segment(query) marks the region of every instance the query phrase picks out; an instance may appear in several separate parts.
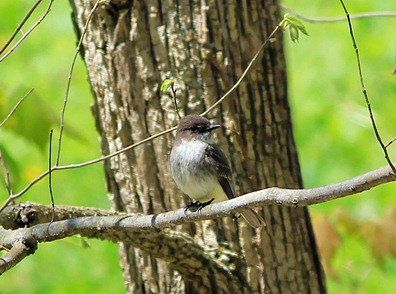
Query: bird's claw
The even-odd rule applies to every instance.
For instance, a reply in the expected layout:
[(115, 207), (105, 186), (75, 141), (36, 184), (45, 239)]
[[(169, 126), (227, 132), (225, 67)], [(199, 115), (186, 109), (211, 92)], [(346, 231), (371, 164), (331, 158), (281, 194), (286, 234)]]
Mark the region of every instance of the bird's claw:
[(189, 210), (191, 212), (197, 212), (198, 210), (198, 213), (205, 207), (211, 204), (214, 200), (214, 198), (212, 198), (212, 199), (206, 202), (202, 203), (198, 201), (190, 203), (190, 204), (184, 207), (184, 212), (186, 215), (186, 211)]

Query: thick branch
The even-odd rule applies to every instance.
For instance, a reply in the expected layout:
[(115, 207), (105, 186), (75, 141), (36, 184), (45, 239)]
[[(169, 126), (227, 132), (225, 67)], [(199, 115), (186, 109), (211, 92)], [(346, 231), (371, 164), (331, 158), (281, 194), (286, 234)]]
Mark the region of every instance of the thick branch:
[(14, 243), (11, 249), (2, 256), (0, 258), (0, 275), (13, 267), (17, 264), (27, 256), (31, 254), (33, 254), (37, 247), (35, 243), (29, 245), (19, 241)]
[[(144, 230), (148, 223), (155, 223), (156, 216), (125, 216), (91, 216), (59, 221), (52, 223), (39, 224), (29, 228), (13, 230), (5, 230), (0, 227), (0, 243), (6, 248), (12, 248), (21, 241), (30, 244), (53, 241), (77, 234), (88, 237), (111, 240), (115, 242), (124, 242), (151, 254), (168, 262), (183, 275), (189, 275), (193, 276), (202, 289), (210, 290), (210, 282), (212, 278), (221, 283), (216, 286), (221, 288), (222, 292), (237, 293), (241, 292), (240, 286), (239, 275), (226, 267), (231, 263), (243, 262), (231, 252), (214, 252), (197, 244), (191, 237), (186, 234), (169, 230)], [(0, 274), (10, 268), (10, 263), (3, 262), (0, 266)], [(175, 212), (165, 214), (182, 214), (182, 210)]]
[[(206, 206), (200, 213), (185, 212), (184, 209), (152, 215), (129, 215), (123, 214), (108, 216), (112, 213), (101, 210), (85, 208), (76, 211), (73, 215), (86, 215), (92, 213), (92, 216), (87, 216), (63, 220), (50, 223), (37, 224), (30, 228), (14, 230), (15, 231), (0, 229), (0, 244), (7, 248), (11, 248), (21, 240), (24, 244), (32, 244), (51, 241), (78, 234), (88, 237), (111, 240), (115, 242), (122, 241), (132, 245), (169, 262), (185, 274), (201, 275), (203, 284), (215, 273), (223, 275), (222, 280), (226, 280), (233, 276), (231, 272), (223, 269), (221, 259), (213, 259), (205, 248), (198, 245), (187, 234), (172, 232), (168, 230), (159, 231), (173, 225), (225, 216), (230, 215), (249, 206), (282, 205), (295, 207), (316, 204), (359, 193), (384, 183), (396, 180), (389, 166), (386, 166), (346, 181), (322, 187), (310, 189), (281, 189), (275, 187), (249, 193), (234, 199)], [(56, 210), (56, 218), (63, 218), (61, 212), (70, 213), (66, 208)], [(1, 225), (7, 219), (2, 212), (0, 217)], [(50, 206), (45, 213), (47, 219), (50, 218)], [(233, 259), (238, 260), (234, 256), (226, 254), (227, 260)], [(234, 287), (231, 282), (227, 287)], [(98, 216), (102, 214), (107, 213), (107, 216)], [(16, 209), (10, 206), (9, 210)]]
[[(107, 238), (100, 235), (99, 228), (109, 229), (114, 228), (131, 232), (136, 232), (154, 229), (163, 229), (170, 226), (195, 221), (212, 219), (230, 215), (247, 207), (254, 207), (270, 205), (277, 205), (297, 207), (306, 206), (321, 203), (366, 191), (378, 185), (396, 180), (396, 176), (392, 172), (388, 165), (357, 177), (341, 182), (317, 188), (307, 189), (283, 189), (275, 187), (252, 192), (230, 200), (210, 205), (201, 210), (200, 213), (192, 213), (183, 209), (151, 215), (130, 215), (93, 208), (81, 207), (57, 206), (56, 211), (56, 219), (66, 219), (62, 221), (58, 221), (51, 224), (52, 232), (58, 231), (64, 234), (61, 238), (76, 234), (85, 234), (89, 237)], [(10, 206), (7, 210), (0, 214), (0, 225), (10, 228), (15, 228), (17, 223), (14, 218), (22, 218), (16, 215), (10, 217), (10, 213), (20, 213), (14, 206)], [(35, 216), (35, 220), (28, 224), (39, 223), (50, 220), (50, 206), (35, 206), (35, 204), (28, 204), (23, 208), (44, 212)], [(36, 241), (47, 242), (57, 238), (55, 236), (45, 234)], [(93, 234), (84, 232), (94, 227), (97, 231)], [(64, 226), (68, 227), (67, 232), (63, 232)], [(118, 241), (113, 239), (109, 236), (109, 240)], [(28, 225), (27, 221), (24, 225)]]
[[(39, 224), (51, 222), (52, 212), (52, 206), (27, 202), (29, 203), (20, 203), (8, 206), (4, 211), (0, 213), (0, 225), (7, 229), (15, 229), (29, 227)], [(54, 211), (54, 219), (57, 221), (87, 216), (103, 216), (120, 215), (120, 212), (106, 210), (93, 207), (70, 206), (62, 205), (56, 205)]]
[[(118, 229), (130, 231), (139, 231), (155, 229), (163, 229), (170, 226), (195, 221), (212, 219), (227, 216), (242, 210), (247, 207), (254, 207), (270, 205), (277, 205), (297, 207), (313, 205), (348, 196), (362, 192), (384, 183), (395, 181), (396, 177), (388, 165), (357, 177), (341, 182), (321, 187), (309, 189), (283, 189), (275, 187), (252, 192), (230, 200), (210, 205), (201, 210), (200, 213), (191, 213), (182, 209), (174, 211), (150, 215), (128, 215), (121, 213), (111, 212), (94, 208), (59, 206), (56, 210), (56, 219), (66, 219), (72, 217), (91, 215), (87, 218), (81, 217), (77, 219), (51, 223), (51, 229), (62, 231), (63, 223), (72, 222), (67, 224), (68, 231), (74, 228), (80, 232), (63, 232), (67, 237), (76, 233), (85, 233), (80, 231), (91, 228), (97, 229), (103, 225), (106, 229), (118, 227)], [(0, 224), (3, 225), (12, 223), (7, 211), (15, 211), (15, 207), (11, 206), (5, 212), (0, 214)], [(53, 240), (48, 236), (43, 235), (41, 242)], [(49, 214), (47, 210), (46, 216), (43, 220), (48, 220)], [(93, 235), (86, 235), (89, 237), (96, 237), (97, 232)], [(40, 223), (36, 219), (35, 223)], [(58, 223), (62, 227), (57, 227)], [(110, 214), (118, 216), (109, 216)], [(99, 219), (98, 216), (104, 216)], [(16, 227), (8, 225), (7, 227)], [(116, 241), (110, 237), (110, 240)]]

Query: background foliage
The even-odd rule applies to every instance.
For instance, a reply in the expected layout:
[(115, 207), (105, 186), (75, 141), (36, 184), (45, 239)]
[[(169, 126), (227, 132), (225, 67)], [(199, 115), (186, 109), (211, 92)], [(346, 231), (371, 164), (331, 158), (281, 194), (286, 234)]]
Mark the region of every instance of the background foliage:
[[(299, 152), (305, 187), (316, 187), (349, 178), (386, 164), (373, 133), (358, 78), (355, 58), (346, 22), (328, 23), (305, 23), (310, 37), (302, 36), (298, 44), (293, 44), (285, 34), (288, 70), (288, 80), (295, 135)], [(13, 188), (17, 192), (47, 167), (49, 129), (54, 128), (54, 138), (57, 138), (60, 112), (65, 92), (69, 67), (75, 50), (76, 42), (70, 19), (70, 9), (66, 2), (56, 1), (51, 12), (45, 20), (10, 57), (0, 64), (0, 121), (30, 88), (36, 88), (13, 117), (0, 131), (0, 145), (11, 171)], [(328, 278), (329, 293), (358, 291), (358, 293), (388, 292), (396, 287), (395, 183), (385, 185), (360, 195), (315, 206), (310, 208)], [(110, 286), (116, 294), (124, 292), (124, 288), (115, 244), (93, 240), (88, 241), (75, 237), (48, 244), (41, 244), (38, 251), (0, 278), (1, 293), (55, 293), (86, 292), (107, 293)], [(386, 142), (396, 136), (395, 109), (396, 77), (389, 74), (395, 63), (396, 49), (395, 32), (396, 18), (384, 17), (354, 20), (353, 24), (362, 60), (366, 84), (381, 133)], [(99, 144), (89, 106), (92, 100), (83, 63), (79, 57), (74, 75), (66, 116), (66, 127), (61, 160), (62, 164), (82, 162), (99, 156)], [(78, 170), (56, 172), (53, 183), (56, 203), (109, 208), (105, 191), (102, 166), (98, 164)], [(31, 1), (0, 1), (0, 46), (4, 43), (30, 8)], [(287, 0), (283, 3), (308, 16), (343, 16), (343, 10), (338, 1)], [(358, 3), (346, 3), (351, 14), (370, 11), (396, 10), (396, 2), (365, 0)], [(21, 201), (50, 203), (46, 180), (22, 197)], [(7, 198), (5, 189), (0, 189), (0, 202)], [(31, 19), (36, 20), (46, 8), (42, 7)], [(396, 162), (396, 146), (392, 146), (390, 154)]]
[[(375, 139), (359, 81), (355, 56), (346, 22), (328, 23), (305, 23), (310, 37), (303, 36), (297, 46), (286, 39), (287, 48), (288, 79), (295, 134), (300, 158), (305, 187), (315, 187), (347, 179), (385, 164), (382, 151)], [(392, 183), (358, 195), (311, 207), (310, 210), (314, 220), (315, 231), (327, 272), (329, 293), (351, 293), (355, 291), (359, 293), (387, 293), (396, 286), (396, 265), (395, 261), (396, 247), (396, 237), (394, 229), (396, 225), (395, 207), (396, 185)], [(390, 74), (396, 62), (396, 37), (395, 32), (396, 18), (383, 17), (353, 20), (353, 26), (360, 53), (366, 85), (376, 119), (384, 141), (388, 142), (396, 136), (395, 112), (396, 108), (396, 77)], [(286, 1), (286, 4), (307, 16), (342, 16), (344, 12), (338, 1), (310, 1)], [(396, 3), (392, 1), (345, 1), (350, 14), (373, 11), (396, 11)], [(396, 145), (391, 147), (390, 154), (395, 163)]]

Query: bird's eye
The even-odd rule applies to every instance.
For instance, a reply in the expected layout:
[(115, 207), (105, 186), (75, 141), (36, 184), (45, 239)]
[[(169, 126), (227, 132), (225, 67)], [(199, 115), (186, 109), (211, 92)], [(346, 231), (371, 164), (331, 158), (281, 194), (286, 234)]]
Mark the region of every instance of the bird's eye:
[(193, 126), (189, 129), (193, 132), (198, 132), (199, 129), (198, 126)]

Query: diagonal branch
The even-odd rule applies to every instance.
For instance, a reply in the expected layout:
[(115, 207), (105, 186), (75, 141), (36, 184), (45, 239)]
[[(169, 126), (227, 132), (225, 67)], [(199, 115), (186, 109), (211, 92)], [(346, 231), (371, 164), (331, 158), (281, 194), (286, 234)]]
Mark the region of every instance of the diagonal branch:
[(360, 82), (362, 90), (368, 110), (373, 129), (377, 140), (380, 145), (381, 149), (383, 150), (384, 156), (389, 165), (394, 173), (396, 174), (396, 169), (393, 165), (388, 153), (387, 146), (384, 144), (379, 132), (378, 128), (376, 124), (370, 101), (368, 95), (366, 87), (365, 87), (359, 53), (356, 41), (354, 35), (351, 19), (348, 11), (343, 1), (340, 0), (341, 3), (346, 15), (347, 19), (351, 38), (357, 61), (357, 65), (359, 74)]
[(34, 89), (32, 88), (20, 99), (12, 109), (8, 115), (6, 117), (0, 124), (0, 127), (2, 127), (10, 118), (15, 112), (20, 105), (31, 93)]
[(62, 139), (64, 127), (64, 121), (66, 108), (68, 100), (72, 77), (76, 60), (81, 48), (82, 42), (84, 38), (93, 15), (97, 8), (101, 0), (97, 0), (88, 16), (88, 18), (85, 25), (79, 40), (69, 71), (65, 95), (64, 97), (63, 104), (61, 111), (60, 122), (58, 141), (58, 146), (55, 163), (55, 166), (59, 166), (61, 147), (62, 143)]
[[(44, 19), (49, 13), (51, 11), (51, 7), (53, 3), (54, 0), (50, 0), (47, 8), (45, 12), (44, 13), (34, 25), (17, 41), (13, 47), (0, 58), (0, 62), (1, 62), (5, 59), (22, 43), (30, 34)], [(35, 4), (37, 5), (42, 1), (39, 1)], [(36, 6), (34, 6), (33, 9), (34, 10)], [(16, 36), (12, 36), (12, 40), (14, 37)], [(30, 17), (29, 13), (27, 16)], [(26, 21), (25, 18), (24, 21)], [(7, 44), (6, 44), (7, 46), (9, 45)]]
[(6, 201), (2, 204), (0, 208), (1, 213), (11, 202), (20, 197), (24, 194), (37, 183), (45, 177), (51, 172), (62, 170), (71, 169), (75, 169), (84, 167), (101, 162), (105, 160), (118, 155), (145, 143), (163, 135), (177, 129), (177, 127), (173, 127), (173, 128), (160, 132), (154, 135), (148, 137), (138, 142), (128, 146), (113, 153), (105, 156), (85, 162), (76, 164), (72, 164), (63, 166), (54, 166), (50, 171), (48, 170), (44, 172), (32, 181), (24, 188), (19, 192), (15, 194), (9, 196)]
[[(312, 205), (359, 193), (384, 183), (395, 181), (396, 176), (389, 167), (385, 166), (357, 177), (341, 182), (313, 189), (281, 189), (275, 187), (252, 192), (230, 200), (210, 205), (202, 209), (200, 213), (185, 212), (183, 208), (178, 210), (151, 215), (141, 215), (121, 214), (105, 216), (93, 211), (91, 216), (80, 217), (47, 223), (51, 217), (51, 207), (47, 206), (45, 215), (47, 215), (46, 223), (38, 224), (25, 229), (7, 230), (0, 228), (0, 247), (11, 248), (19, 242), (26, 244), (33, 244), (53, 241), (77, 234), (93, 238), (106, 239), (115, 242), (121, 241), (126, 242), (148, 253), (169, 261), (187, 274), (201, 270), (202, 268), (191, 268), (186, 261), (186, 256), (201, 265), (210, 261), (204, 248), (198, 245), (187, 235), (166, 230), (167, 227), (190, 222), (217, 218), (231, 215), (248, 207), (256, 207), (268, 205), (274, 205), (296, 207)], [(188, 248), (189, 253), (180, 259), (173, 253), (182, 251)], [(9, 264), (5, 263), (4, 268), (0, 263), (0, 272), (9, 269)], [(0, 226), (6, 218), (3, 211), (0, 215)], [(223, 271), (223, 278), (228, 279), (232, 273)], [(201, 278), (206, 280), (209, 276), (207, 272), (203, 272)], [(86, 215), (89, 209), (79, 210)], [(215, 267), (220, 266), (215, 259)], [(60, 208), (56, 208), (58, 217)], [(16, 210), (9, 207), (10, 211)]]
[(271, 41), (273, 37), (279, 29), (281, 29), (280, 25), (277, 25), (275, 28), (262, 44), (254, 56), (250, 61), (248, 65), (241, 76), (235, 84), (217, 101), (205, 111), (200, 116), (204, 116), (215, 108), (235, 90), (240, 84), (248, 73), (260, 54), (267, 44)]
[(18, 241), (12, 245), (11, 249), (4, 254), (0, 257), (0, 275), (6, 271), (10, 269), (16, 265), (21, 261), (27, 256), (34, 253), (37, 248), (36, 244), (25, 244), (24, 242)]
[(34, 11), (38, 6), (41, 2), (43, 0), (38, 0), (28, 12), (22, 20), (17, 26), (16, 30), (14, 32), (8, 40), (0, 50), (0, 55), (4, 52), (14, 39), (19, 32), (20, 32), (23, 26), (30, 17)]

